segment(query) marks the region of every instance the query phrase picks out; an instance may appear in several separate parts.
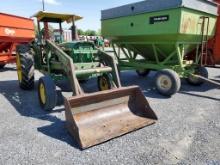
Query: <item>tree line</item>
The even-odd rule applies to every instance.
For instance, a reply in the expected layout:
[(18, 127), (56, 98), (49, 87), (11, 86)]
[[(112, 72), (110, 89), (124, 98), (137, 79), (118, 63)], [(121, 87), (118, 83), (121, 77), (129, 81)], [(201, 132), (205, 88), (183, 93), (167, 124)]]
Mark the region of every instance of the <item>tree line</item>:
[[(89, 36), (100, 36), (101, 34), (101, 29), (97, 30), (99, 31), (91, 30), (89, 29), (85, 31), (81, 29), (77, 29), (78, 35)], [(54, 30), (53, 26), (49, 25), (49, 30), (52, 34)], [(36, 24), (35, 25), (35, 33), (38, 34), (38, 28)]]
[(98, 31), (87, 29), (89, 30), (84, 31), (81, 29), (77, 29), (78, 35), (92, 36), (100, 36), (101, 34), (101, 30), (98, 30)]

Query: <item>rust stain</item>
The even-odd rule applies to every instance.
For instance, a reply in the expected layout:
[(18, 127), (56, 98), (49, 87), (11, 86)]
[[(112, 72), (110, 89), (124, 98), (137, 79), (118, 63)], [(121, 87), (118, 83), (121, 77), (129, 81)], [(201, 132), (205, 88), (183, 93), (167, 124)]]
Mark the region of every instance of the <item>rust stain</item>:
[(181, 32), (184, 33), (191, 32), (195, 32), (196, 27), (196, 23), (195, 19), (188, 17), (189, 18), (185, 18), (184, 17), (183, 22), (181, 26)]

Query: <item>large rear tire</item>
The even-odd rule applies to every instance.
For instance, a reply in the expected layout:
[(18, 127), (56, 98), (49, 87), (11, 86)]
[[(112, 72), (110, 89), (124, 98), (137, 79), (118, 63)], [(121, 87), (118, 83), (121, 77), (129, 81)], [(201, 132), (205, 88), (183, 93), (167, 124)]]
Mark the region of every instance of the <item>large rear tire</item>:
[(28, 44), (24, 44), (22, 45), (18, 45), (17, 48), (17, 54), (16, 58), (17, 70), (18, 79), (20, 88), (21, 88), (24, 90), (30, 90), (34, 88), (34, 58), (32, 54), (30, 46)]
[(6, 64), (0, 64), (0, 69), (3, 69), (4, 68)]
[(40, 78), (38, 85), (38, 94), (40, 105), (41, 106), (43, 110), (47, 111), (51, 111), (52, 110), (56, 107), (57, 103), (57, 95), (56, 86), (54, 82), (50, 76), (47, 76)]
[(158, 71), (156, 75), (155, 81), (156, 87), (159, 93), (165, 96), (171, 96), (177, 93), (180, 89), (181, 85), (181, 81), (179, 76), (175, 71), (168, 69), (163, 69), (165, 70)]
[[(186, 79), (189, 84), (195, 86), (199, 86), (203, 84), (204, 82), (202, 79), (193, 77), (194, 76), (190, 76)], [(195, 71), (195, 73), (193, 74), (201, 76), (205, 78), (208, 78), (208, 70), (204, 67), (198, 67)]]
[(98, 87), (99, 91), (101, 91), (110, 90), (112, 87), (110, 78), (108, 74), (103, 74), (103, 75), (98, 77)]

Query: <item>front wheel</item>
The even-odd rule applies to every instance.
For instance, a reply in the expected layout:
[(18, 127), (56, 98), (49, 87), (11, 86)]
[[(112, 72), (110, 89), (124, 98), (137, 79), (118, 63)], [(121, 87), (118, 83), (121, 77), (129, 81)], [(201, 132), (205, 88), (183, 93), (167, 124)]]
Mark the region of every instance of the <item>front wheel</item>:
[(159, 93), (166, 96), (171, 96), (177, 93), (180, 89), (181, 85), (181, 81), (179, 76), (175, 71), (168, 69), (163, 69), (165, 70), (158, 71), (156, 75), (155, 80), (156, 87)]
[(57, 95), (56, 86), (54, 82), (50, 76), (46, 76), (41, 78), (40, 78), (38, 86), (38, 95), (40, 104), (43, 110), (44, 109), (46, 111), (50, 111), (54, 109), (57, 104)]
[(108, 74), (103, 74), (103, 75), (98, 77), (98, 87), (99, 91), (103, 91), (111, 89), (112, 87), (110, 78)]
[[(199, 86), (203, 84), (204, 82), (202, 79), (194, 77), (194, 76), (191, 75), (186, 79), (189, 84), (195, 86)], [(208, 70), (204, 67), (198, 67), (197, 69), (196, 67), (194, 74), (197, 75), (201, 76), (205, 78), (208, 78)]]

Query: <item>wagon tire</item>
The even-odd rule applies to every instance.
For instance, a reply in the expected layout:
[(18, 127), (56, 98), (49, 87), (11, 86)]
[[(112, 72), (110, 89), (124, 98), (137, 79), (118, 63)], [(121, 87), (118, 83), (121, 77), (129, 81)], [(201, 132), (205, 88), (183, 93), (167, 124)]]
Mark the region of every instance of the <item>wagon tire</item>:
[[(187, 79), (186, 79), (189, 84), (195, 86), (199, 86), (205, 83), (204, 82), (202, 79), (198, 78), (196, 78), (190, 75)], [(199, 67), (195, 69), (195, 73), (193, 74), (201, 76), (205, 78), (208, 78), (209, 77), (208, 70), (204, 67)]]
[(174, 71), (170, 69), (163, 69), (165, 70), (158, 71), (155, 77), (155, 81), (156, 87), (159, 93), (165, 96), (169, 96), (169, 97), (177, 93), (180, 89), (181, 85), (181, 81), (179, 75)]
[(144, 69), (142, 70), (136, 70), (136, 73), (141, 77), (147, 77), (145, 76), (149, 75), (150, 71), (149, 69)]

